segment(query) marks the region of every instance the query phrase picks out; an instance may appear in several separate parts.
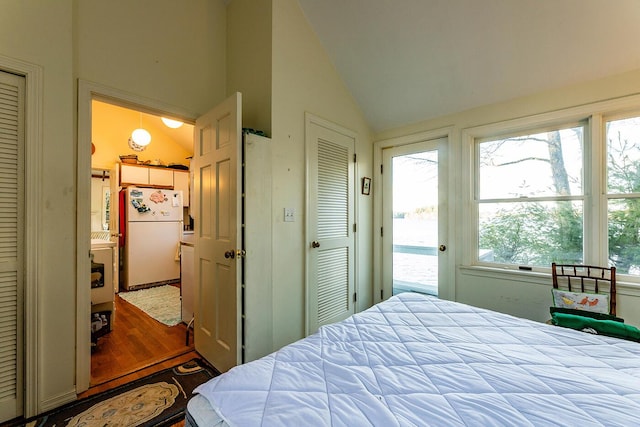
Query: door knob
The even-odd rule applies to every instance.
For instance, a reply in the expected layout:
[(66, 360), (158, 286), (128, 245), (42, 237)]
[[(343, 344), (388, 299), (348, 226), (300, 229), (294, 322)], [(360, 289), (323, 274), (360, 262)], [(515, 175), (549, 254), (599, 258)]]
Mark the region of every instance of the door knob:
[(318, 241), (314, 241), (311, 243), (311, 247), (314, 248), (318, 248), (320, 247), (320, 243)]
[(439, 251), (443, 252), (446, 251), (446, 246), (444, 245), (440, 245), (439, 247)]
[(235, 251), (233, 250), (229, 250), (224, 253), (224, 257), (228, 259), (230, 258), (231, 259), (235, 258)]

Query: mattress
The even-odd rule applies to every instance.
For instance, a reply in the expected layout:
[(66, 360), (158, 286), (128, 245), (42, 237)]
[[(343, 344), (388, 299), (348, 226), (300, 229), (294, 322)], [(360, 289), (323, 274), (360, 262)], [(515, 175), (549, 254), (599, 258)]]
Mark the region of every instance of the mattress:
[[(321, 327), (318, 332), (258, 360), (236, 367), (198, 387), (200, 409), (188, 408), (192, 418), (204, 413), (229, 426), (310, 425), (354, 426), (365, 425), (403, 426), (413, 425), (456, 426), (515, 426), (539, 425), (622, 426), (637, 425), (640, 412), (640, 344), (535, 322), (487, 310), (414, 293), (402, 293), (338, 323)], [(197, 426), (214, 425), (202, 420)]]

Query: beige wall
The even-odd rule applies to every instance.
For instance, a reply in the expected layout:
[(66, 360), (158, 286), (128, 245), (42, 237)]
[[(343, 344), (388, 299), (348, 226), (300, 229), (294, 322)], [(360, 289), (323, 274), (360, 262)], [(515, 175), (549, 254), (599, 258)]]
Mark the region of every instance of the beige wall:
[(37, 338), (40, 351), (38, 362), (38, 411), (46, 410), (63, 403), (75, 394), (76, 256), (76, 198), (89, 198), (90, 194), (76, 194), (76, 83), (79, 78), (149, 98), (193, 112), (204, 112), (225, 98), (226, 10), (223, 0), (194, 0), (178, 3), (168, 0), (118, 0), (106, 2), (95, 0), (2, 0), (0, 19), (0, 55), (41, 66), (43, 70), (42, 182), (42, 210), (37, 217), (40, 224), (37, 289), (38, 306), (27, 310), (37, 310), (38, 325)]
[[(466, 128), (565, 109), (640, 93), (640, 70), (639, 70), (586, 83), (544, 92), (502, 103), (491, 105), (438, 118), (377, 134), (376, 141), (449, 126), (453, 126), (452, 137), (449, 147), (452, 152), (449, 165), (454, 182), (450, 183), (450, 218), (455, 218), (451, 227), (452, 233), (448, 236), (449, 248), (455, 253), (456, 259), (455, 283), (443, 284), (448, 287), (447, 294), (453, 295), (459, 301), (539, 321), (548, 320), (551, 301), (551, 276), (536, 274), (521, 274), (510, 272), (483, 272), (461, 267), (463, 262), (462, 253), (466, 238), (458, 232), (463, 229), (465, 219), (460, 215), (465, 203), (461, 198), (463, 184), (460, 180), (461, 172), (465, 166), (460, 155), (462, 149), (461, 132)], [(636, 286), (628, 286), (618, 280), (618, 313), (629, 324), (640, 325), (640, 289)]]
[(223, 0), (193, 0), (182, 2), (171, 0), (76, 0), (76, 32), (75, 36), (77, 73), (76, 77), (156, 100), (197, 113), (204, 113), (225, 97), (226, 72), (226, 9)]
[[(296, 0), (273, 0), (272, 115), (273, 155), (273, 207), (274, 227), (273, 232), (274, 336), (275, 346), (279, 347), (304, 336), (304, 270), (305, 254), (308, 246), (305, 241), (305, 141), (304, 137), (305, 111), (357, 132), (358, 175), (371, 176), (372, 149), (370, 132), (358, 107), (353, 100), (303, 15)], [(356, 201), (359, 228), (362, 232), (357, 233), (358, 244), (357, 285), (360, 292), (359, 307), (368, 306), (371, 302), (371, 253), (370, 230), (372, 214), (371, 197), (361, 196)], [(293, 207), (298, 216), (296, 222), (283, 222), (282, 213), (284, 207)]]
[(243, 127), (251, 128), (265, 132), (267, 136), (271, 136), (272, 66), (271, 51), (272, 45), (272, 0), (233, 0), (228, 5), (227, 14), (227, 96), (241, 91), (243, 99)]
[(41, 211), (37, 217), (41, 226), (37, 259), (40, 272), (38, 279), (38, 306), (27, 309), (37, 311), (41, 326), (38, 332), (38, 343), (47, 351), (41, 352), (37, 365), (40, 371), (38, 395), (41, 402), (56, 401), (57, 397), (74, 391), (75, 331), (75, 245), (76, 239), (75, 218), (75, 148), (74, 95), (72, 41), (72, 22), (73, 2), (69, 0), (46, 2), (35, 0), (3, 0), (0, 15), (0, 55), (31, 63), (43, 68), (44, 91), (42, 101), (43, 120), (42, 129), (42, 165), (40, 186), (42, 190)]

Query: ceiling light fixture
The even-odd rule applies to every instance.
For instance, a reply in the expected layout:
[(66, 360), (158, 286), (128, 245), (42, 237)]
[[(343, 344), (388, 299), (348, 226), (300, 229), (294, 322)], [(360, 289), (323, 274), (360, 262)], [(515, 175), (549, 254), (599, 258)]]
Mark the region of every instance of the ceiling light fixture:
[(161, 117), (162, 122), (168, 127), (174, 129), (176, 129), (182, 126), (183, 124), (183, 122), (176, 120)]
[(131, 136), (128, 141), (130, 148), (136, 151), (142, 151), (148, 146), (151, 141), (151, 136), (149, 132), (142, 127), (142, 116), (140, 112), (140, 127), (136, 129), (132, 132)]

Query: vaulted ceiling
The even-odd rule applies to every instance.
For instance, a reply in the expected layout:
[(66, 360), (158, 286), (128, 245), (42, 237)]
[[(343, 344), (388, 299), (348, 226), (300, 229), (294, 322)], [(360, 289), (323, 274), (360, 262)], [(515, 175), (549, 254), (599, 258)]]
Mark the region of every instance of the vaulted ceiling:
[(381, 131), (460, 111), (625, 72), (640, 68), (640, 1), (636, 0), (298, 0), (303, 11), (351, 93), (360, 106), (373, 131)]

